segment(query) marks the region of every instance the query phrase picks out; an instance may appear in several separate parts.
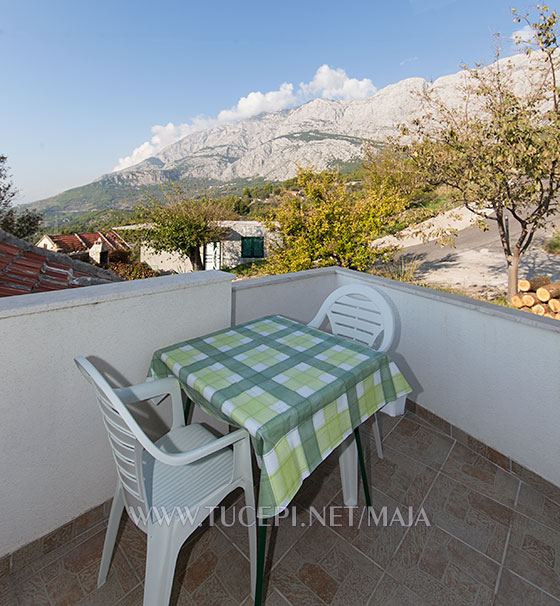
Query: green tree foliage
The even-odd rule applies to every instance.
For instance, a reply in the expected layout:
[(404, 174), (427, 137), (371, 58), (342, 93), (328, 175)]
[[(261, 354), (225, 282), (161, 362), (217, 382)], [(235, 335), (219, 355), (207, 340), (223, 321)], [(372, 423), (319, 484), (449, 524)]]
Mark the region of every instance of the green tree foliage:
[(269, 273), (283, 273), (333, 265), (365, 271), (381, 255), (389, 253), (387, 249), (373, 249), (371, 243), (400, 221), (409, 201), (386, 180), (372, 183), (366, 191), (359, 195), (351, 192), (342, 177), (336, 171), (329, 171), (318, 174), (311, 169), (299, 169), (297, 180), (297, 186), (303, 195), (287, 194), (284, 200), (266, 222), (272, 233), (271, 243), (269, 247), (270, 256), (264, 270)]
[(219, 225), (219, 221), (231, 218), (231, 211), (218, 201), (205, 198), (194, 200), (187, 195), (180, 184), (174, 184), (162, 190), (163, 199), (148, 193), (144, 205), (138, 207), (139, 218), (147, 226), (141, 231), (140, 240), (158, 252), (178, 253), (187, 256), (191, 262), (195, 271), (204, 269), (200, 251), (201, 247), (211, 242), (220, 240), (224, 234), (224, 229)]
[(12, 202), (16, 196), (17, 192), (11, 180), (6, 163), (8, 158), (4, 155), (0, 155), (0, 229), (10, 233), (20, 238), (29, 238), (33, 236), (38, 232), (42, 219), (42, 215), (36, 211), (28, 210), (18, 211), (12, 207)]
[(137, 261), (130, 263), (118, 261), (108, 263), (108, 269), (117, 275), (127, 280), (132, 280), (156, 277), (160, 274), (146, 263)]
[[(483, 219), (496, 221), (508, 268), (508, 298), (517, 291), (519, 259), (528, 249), (537, 230), (545, 225), (548, 218), (558, 212), (558, 192), (560, 185), (560, 132), (559, 89), (557, 83), (560, 55), (555, 29), (558, 23), (557, 12), (550, 13), (546, 6), (537, 5), (538, 17), (534, 23), (527, 14), (521, 17), (515, 12), (515, 20), (527, 22), (535, 34), (533, 45), (537, 51), (531, 58), (534, 66), (530, 73), (530, 84), (522, 93), (515, 84), (513, 64), (504, 59), (488, 67), (469, 69), (467, 82), (463, 90), (464, 103), (459, 107), (451, 107), (442, 102), (431, 92), (425, 97), (431, 111), (404, 134), (413, 135), (414, 141), (407, 150), (428, 183), (448, 185), (456, 198)], [(508, 230), (509, 219), (518, 224), (518, 230)], [(531, 45), (524, 50), (530, 55)]]

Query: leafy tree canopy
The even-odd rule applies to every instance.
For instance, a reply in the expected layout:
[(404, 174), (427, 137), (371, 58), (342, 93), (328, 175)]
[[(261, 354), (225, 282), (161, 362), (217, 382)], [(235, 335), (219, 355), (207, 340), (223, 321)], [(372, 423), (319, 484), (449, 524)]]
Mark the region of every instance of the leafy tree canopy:
[(18, 211), (12, 207), (12, 202), (17, 194), (17, 192), (11, 180), (6, 163), (8, 158), (4, 155), (0, 155), (0, 229), (10, 233), (20, 238), (30, 238), (38, 232), (42, 219), (42, 215), (36, 211), (28, 210)]
[(179, 253), (189, 258), (195, 270), (204, 269), (200, 251), (203, 245), (222, 239), (225, 230), (220, 226), (219, 221), (232, 218), (231, 211), (218, 201), (205, 198), (195, 200), (189, 197), (178, 183), (162, 189), (162, 198), (151, 194), (147, 194), (144, 205), (138, 207), (139, 219), (146, 225), (141, 234), (141, 241), (151, 247), (157, 252)]
[(298, 170), (297, 185), (303, 195), (287, 194), (284, 200), (266, 222), (273, 235), (270, 247), (270, 258), (264, 270), (269, 273), (283, 273), (333, 265), (365, 271), (380, 256), (388, 253), (388, 249), (373, 249), (372, 242), (402, 220), (402, 215), (409, 201), (386, 179), (371, 183), (365, 192), (358, 195), (351, 192), (342, 177), (335, 171), (316, 173), (310, 168)]
[[(534, 33), (533, 42), (524, 49), (530, 55), (533, 48), (539, 51), (532, 56), (528, 87), (521, 91), (514, 76), (514, 65), (505, 59), (487, 67), (478, 66), (468, 70), (463, 92), (463, 103), (459, 106), (450, 106), (441, 101), (432, 90), (425, 97), (429, 112), (409, 129), (404, 129), (404, 135), (412, 135), (414, 141), (405, 148), (428, 183), (449, 185), (454, 197), (482, 219), (496, 221), (508, 268), (508, 298), (517, 291), (518, 268), (520, 259), (530, 246), (536, 231), (547, 223), (547, 219), (558, 212), (558, 192), (560, 185), (560, 133), (559, 89), (557, 79), (560, 57), (556, 31), (558, 20), (556, 12), (550, 13), (546, 6), (537, 5), (538, 16), (535, 22), (527, 15), (521, 16), (514, 11), (515, 20), (527, 22)], [(518, 230), (508, 230), (509, 219), (518, 224)]]

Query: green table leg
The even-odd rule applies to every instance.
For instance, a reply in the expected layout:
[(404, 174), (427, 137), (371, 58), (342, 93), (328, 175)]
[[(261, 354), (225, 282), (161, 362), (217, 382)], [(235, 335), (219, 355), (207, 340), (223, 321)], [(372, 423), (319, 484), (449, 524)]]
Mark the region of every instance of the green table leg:
[(185, 399), (184, 412), (184, 416), (185, 424), (188, 425), (189, 423), (189, 416), (191, 409), (191, 404), (192, 404), (191, 400), (187, 397)]
[(368, 483), (365, 463), (360, 435), (359, 428), (355, 428), (354, 432), (357, 449), (360, 468), (365, 498), (368, 509), (372, 506)]
[(263, 579), (264, 573), (265, 557), (266, 549), (267, 529), (268, 523), (266, 518), (260, 519), (257, 518), (258, 530), (257, 562), (257, 569), (255, 593), (255, 600), (254, 602), (255, 606), (261, 606), (262, 602)]

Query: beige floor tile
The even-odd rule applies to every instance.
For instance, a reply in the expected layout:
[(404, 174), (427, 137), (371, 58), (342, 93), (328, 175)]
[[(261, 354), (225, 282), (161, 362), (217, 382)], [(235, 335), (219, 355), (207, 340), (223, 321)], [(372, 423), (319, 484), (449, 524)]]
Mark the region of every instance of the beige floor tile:
[(493, 464), (483, 457), (461, 444), (456, 443), (450, 455), (443, 468), (443, 473), (479, 492), (509, 507), (513, 507), (517, 493), (519, 481), (514, 475), (505, 471), (500, 467)]
[(512, 521), (513, 510), (466, 486), (442, 474), (437, 479), (425, 502), (424, 507), (427, 516), (431, 523), (436, 525), (472, 547), (499, 562), (502, 560), (507, 534)]
[(384, 445), (396, 450), (435, 469), (441, 468), (454, 442), (452, 438), (441, 433), (406, 416), (395, 428), (391, 433), (385, 442)]
[(507, 568), (536, 586), (553, 596), (560, 596), (560, 533), (521, 514), (515, 513), (505, 563)]

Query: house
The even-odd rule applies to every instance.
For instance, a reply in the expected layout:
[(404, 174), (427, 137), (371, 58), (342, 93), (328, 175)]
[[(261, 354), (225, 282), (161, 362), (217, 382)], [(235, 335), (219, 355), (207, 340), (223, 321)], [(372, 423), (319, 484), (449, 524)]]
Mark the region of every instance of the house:
[(45, 235), (37, 242), (36, 246), (49, 250), (66, 254), (72, 257), (83, 258), (89, 258), (99, 265), (106, 265), (114, 254), (118, 252), (128, 253), (132, 248), (114, 229), (104, 233), (101, 232), (79, 233), (52, 235)]
[[(269, 232), (263, 224), (257, 221), (223, 221), (219, 224), (226, 229), (226, 234), (221, 241), (207, 244), (201, 252), (205, 270), (229, 268), (245, 263), (256, 261), (266, 257), (269, 238)], [(167, 272), (186, 273), (194, 271), (189, 259), (179, 254), (163, 253), (158, 253), (144, 244), (141, 248), (141, 260), (147, 263), (154, 269)]]
[(16, 295), (38, 293), (98, 284), (103, 284), (122, 280), (118, 276), (108, 271), (55, 252), (45, 250), (0, 230), (0, 297), (6, 297)]

